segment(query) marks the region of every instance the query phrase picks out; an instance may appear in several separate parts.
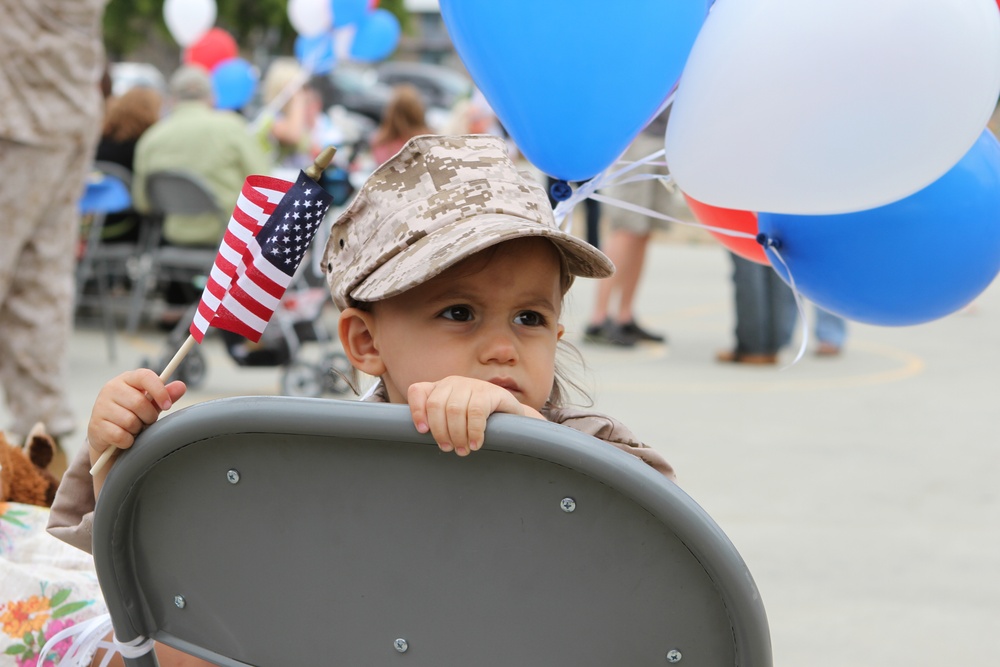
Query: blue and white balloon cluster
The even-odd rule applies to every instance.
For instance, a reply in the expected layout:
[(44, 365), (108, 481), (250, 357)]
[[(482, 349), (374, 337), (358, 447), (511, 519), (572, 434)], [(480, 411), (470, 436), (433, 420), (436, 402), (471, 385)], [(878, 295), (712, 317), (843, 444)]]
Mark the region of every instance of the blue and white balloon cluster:
[(665, 147), (667, 166), (699, 216), (751, 239), (759, 230), (764, 252), (752, 251), (758, 261), (768, 261), (801, 293), (825, 309), (859, 321), (883, 325), (907, 325), (929, 321), (959, 310), (989, 285), (1000, 270), (1000, 145), (985, 128), (1000, 94), (1000, 14), (996, 0), (718, 0), (618, 0), (505, 0), (501, 2), (440, 0), (442, 15), (459, 56), (523, 154), (546, 174), (568, 182), (602, 177), (674, 91)]
[(313, 73), (323, 74), (333, 69), (339, 60), (353, 60), (363, 62), (375, 62), (390, 56), (397, 47), (401, 33), (400, 23), (392, 13), (384, 9), (377, 8), (367, 0), (288, 0), (288, 16), (298, 35), (295, 44), (295, 55), (305, 69)]

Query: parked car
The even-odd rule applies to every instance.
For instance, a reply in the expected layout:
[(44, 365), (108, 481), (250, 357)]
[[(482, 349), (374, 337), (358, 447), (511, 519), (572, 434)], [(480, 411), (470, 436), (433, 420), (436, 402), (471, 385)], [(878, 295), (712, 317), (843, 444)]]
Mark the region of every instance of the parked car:
[(408, 83), (420, 91), (428, 109), (436, 109), (451, 110), (458, 100), (470, 97), (474, 89), (472, 81), (465, 75), (448, 67), (420, 62), (389, 61), (382, 64), (377, 68), (377, 78), (381, 83), (391, 86)]
[(328, 109), (333, 106), (341, 106), (348, 110), (363, 115), (378, 123), (392, 95), (391, 87), (378, 81), (376, 73), (373, 69), (340, 64), (327, 75), (314, 77), (310, 84), (322, 95), (324, 109)]

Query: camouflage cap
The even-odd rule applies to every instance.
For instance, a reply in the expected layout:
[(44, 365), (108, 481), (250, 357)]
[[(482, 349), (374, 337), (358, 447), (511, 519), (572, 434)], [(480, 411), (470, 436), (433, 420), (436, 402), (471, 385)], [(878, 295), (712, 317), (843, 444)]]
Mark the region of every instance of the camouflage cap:
[(423, 283), (485, 248), (516, 238), (535, 236), (550, 239), (559, 251), (571, 276), (602, 278), (615, 272), (612, 262), (596, 248), (558, 229), (543, 186), (522, 176), (508, 156), (502, 139), (484, 134), (453, 137), (422, 135), (414, 138), (370, 176), (349, 208), (334, 223), (322, 263), (334, 302), (341, 310), (357, 302), (371, 302), (389, 298)]

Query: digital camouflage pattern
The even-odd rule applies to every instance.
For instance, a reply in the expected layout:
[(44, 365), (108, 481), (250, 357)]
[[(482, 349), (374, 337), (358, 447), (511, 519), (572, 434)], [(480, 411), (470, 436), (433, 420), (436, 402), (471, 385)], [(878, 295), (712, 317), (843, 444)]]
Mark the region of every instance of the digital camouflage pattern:
[(62, 145), (68, 140), (89, 142), (100, 130), (103, 103), (98, 83), (103, 72), (105, 56), (101, 35), (103, 13), (107, 0), (0, 0), (0, 137), (9, 141), (38, 146)]
[(597, 278), (609, 277), (614, 271), (613, 263), (597, 249), (557, 228), (544, 187), (520, 174), (508, 155), (502, 138), (482, 135), (451, 137), (428, 135), (415, 137), (370, 176), (349, 209), (333, 224), (323, 263), (334, 302), (341, 310), (357, 302), (371, 302), (391, 297), (427, 281), (463, 259), (503, 241), (536, 235), (550, 239), (561, 253), (570, 275)]
[(103, 109), (99, 83), (105, 62), (100, 23), (107, 0), (0, 0), (0, 175), (0, 307), (0, 394), (4, 395), (10, 423), (0, 425), (12, 436), (24, 437), (34, 423), (42, 421), (50, 434), (64, 436), (74, 429), (75, 423), (66, 389), (70, 375), (67, 357), (73, 322), (74, 271), (79, 231), (78, 203), (100, 133)]

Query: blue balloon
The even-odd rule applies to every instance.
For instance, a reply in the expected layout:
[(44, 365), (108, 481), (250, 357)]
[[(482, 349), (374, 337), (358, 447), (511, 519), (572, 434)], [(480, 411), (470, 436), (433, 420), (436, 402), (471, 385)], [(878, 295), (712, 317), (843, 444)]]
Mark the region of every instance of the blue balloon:
[(760, 232), (779, 244), (777, 251), (766, 249), (770, 262), (787, 283), (789, 271), (798, 290), (818, 306), (852, 320), (880, 325), (899, 326), (918, 324), (943, 317), (967, 305), (991, 283), (1000, 270), (1000, 143), (986, 130), (970, 151), (948, 173), (926, 188), (902, 200), (875, 209), (839, 215), (813, 216), (759, 213), (758, 222)]
[(330, 32), (310, 37), (300, 35), (295, 39), (294, 50), (296, 57), (303, 67), (314, 74), (324, 74), (333, 69), (337, 61), (333, 36)]
[(331, 0), (331, 9), (333, 13), (334, 23), (334, 27), (343, 27), (347, 25), (361, 22), (368, 11), (368, 0)]
[(661, 105), (677, 81), (707, 13), (710, 0), (621, 0), (617, 2), (586, 0), (440, 0), (441, 13), (459, 57), (524, 155), (546, 174), (569, 182), (589, 179), (613, 164)]
[(353, 59), (366, 62), (372, 62), (381, 60), (389, 56), (395, 49), (399, 41), (401, 30), (398, 20), (391, 12), (383, 9), (377, 9), (369, 14), (358, 24), (351, 48), (350, 54)]
[(258, 78), (256, 69), (248, 62), (241, 58), (233, 58), (221, 62), (212, 69), (211, 78), (216, 108), (230, 110), (238, 110), (245, 106), (252, 98), (257, 88)]

